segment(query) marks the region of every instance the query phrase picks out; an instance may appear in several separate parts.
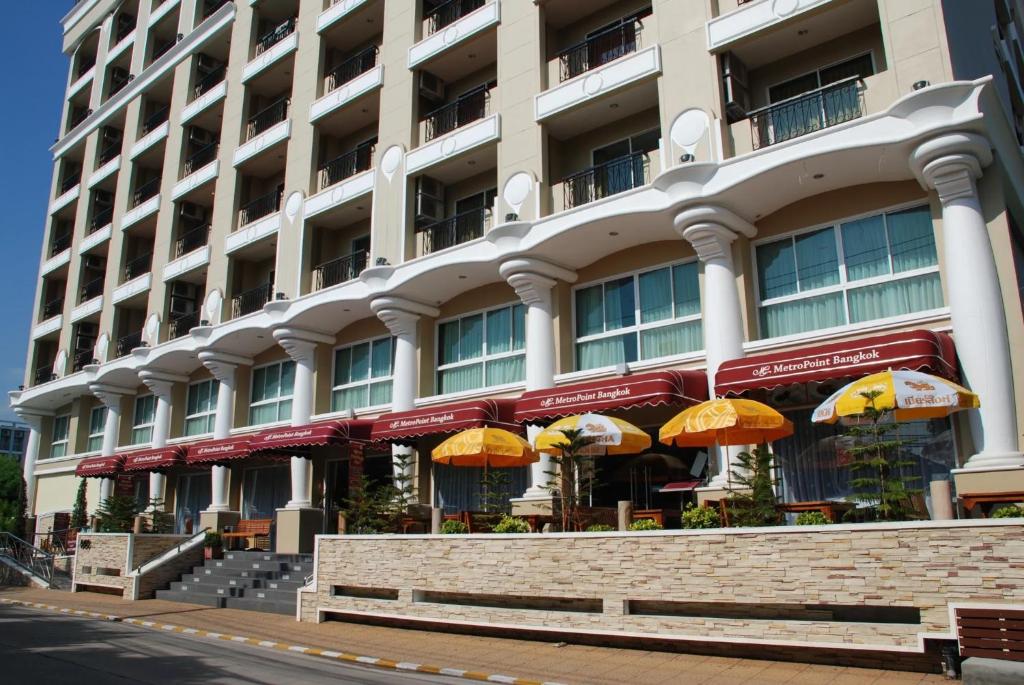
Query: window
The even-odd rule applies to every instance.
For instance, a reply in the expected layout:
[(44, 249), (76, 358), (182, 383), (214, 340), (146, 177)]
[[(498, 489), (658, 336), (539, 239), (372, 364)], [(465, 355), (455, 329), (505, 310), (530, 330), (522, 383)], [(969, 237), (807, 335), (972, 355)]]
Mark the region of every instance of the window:
[(466, 316), (438, 324), (438, 361), (437, 382), (439, 393), (444, 394), (519, 382), (525, 378), (525, 308), (521, 303)]
[(334, 362), (334, 377), (332, 393), (332, 411), (337, 411), (391, 404), (394, 340), (391, 336), (377, 339), (340, 348), (335, 351)]
[(185, 423), (185, 436), (191, 436), (212, 433), (214, 429), (219, 382), (212, 379), (191, 384), (188, 389)]
[(64, 416), (58, 416), (54, 418), (50, 454), (50, 458), (57, 458), (67, 456), (68, 452), (70, 416), (65, 414)]
[(575, 297), (576, 369), (583, 370), (664, 357), (698, 350), (703, 348), (697, 261), (692, 261), (616, 278), (594, 285), (578, 288)]
[(132, 445), (147, 443), (152, 440), (153, 426), (155, 421), (156, 399), (155, 395), (147, 395), (145, 396), (137, 397), (135, 401), (131, 439)]
[(96, 452), (102, 450), (103, 439), (105, 427), (107, 411), (105, 406), (98, 406), (91, 410), (89, 422), (89, 430), (86, 448), (86, 452)]
[(292, 399), (294, 382), (295, 366), (291, 360), (253, 369), (249, 424), (257, 425), (291, 419)]
[(759, 314), (762, 337), (769, 338), (888, 318), (944, 307), (931, 215), (927, 205), (845, 221), (830, 227), (811, 230), (761, 244), (755, 247), (760, 302)]

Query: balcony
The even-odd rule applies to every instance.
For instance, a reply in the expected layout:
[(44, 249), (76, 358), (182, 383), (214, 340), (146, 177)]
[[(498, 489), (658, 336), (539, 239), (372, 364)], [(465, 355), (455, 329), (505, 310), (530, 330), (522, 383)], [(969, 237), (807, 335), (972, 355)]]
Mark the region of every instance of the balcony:
[(491, 85), (483, 85), (462, 95), (454, 101), (432, 111), (424, 117), (425, 127), (425, 140), (429, 141), (485, 117), (489, 110)]
[(261, 37), (257, 39), (255, 47), (255, 56), (261, 55), (275, 45), (282, 41), (294, 32), (296, 27), (296, 20), (294, 17), (286, 19)]
[(150, 63), (154, 62), (166, 53), (178, 43), (176, 37), (168, 40), (158, 45), (154, 46)]
[(151, 198), (158, 195), (161, 181), (161, 177), (156, 177), (138, 187), (132, 196), (129, 209), (135, 209)]
[(490, 224), (491, 216), (491, 209), (479, 208), (460, 213), (425, 227), (421, 230), (422, 236), (422, 253), (425, 255), (455, 246), (462, 243), (481, 238)]
[(377, 65), (379, 50), (377, 46), (371, 46), (343, 62), (328, 73), (325, 79), (325, 92), (331, 92), (348, 83), (360, 75), (368, 71)]
[(832, 0), (791, 0), (777, 7), (780, 3), (770, 2), (752, 2), (748, 0), (737, 0), (737, 9), (723, 14), (708, 21), (706, 27), (708, 49), (714, 53), (727, 49), (735, 43), (748, 36), (765, 31), (826, 4)]
[(131, 74), (123, 76), (121, 75), (113, 75), (111, 78), (110, 88), (107, 96), (107, 100), (112, 98), (133, 80)]
[(219, 9), (233, 0), (205, 0), (203, 6), (203, 12), (201, 16), (201, 20), (204, 21), (214, 14)]
[(366, 251), (361, 250), (350, 255), (326, 262), (316, 267), (313, 272), (313, 290), (321, 290), (357, 278), (362, 271), (366, 268), (368, 256)]
[(49, 256), (53, 257), (69, 249), (72, 242), (72, 236), (69, 232), (65, 234), (54, 236), (51, 242)]
[(194, 153), (186, 159), (183, 167), (182, 178), (185, 178), (210, 163), (216, 160), (219, 147), (219, 141), (208, 144)]
[(650, 165), (649, 154), (640, 152), (624, 156), (570, 175), (561, 181), (563, 209), (576, 207), (645, 185), (650, 182)]
[(424, 38), (410, 47), (408, 53), (408, 67), (412, 69), (433, 61), (459, 44), (464, 44), (482, 35), (500, 22), (500, 5), (498, 0), (450, 0), (431, 11), (425, 18)]
[(273, 283), (267, 283), (241, 293), (232, 298), (231, 307), (231, 318), (237, 318), (260, 311), (271, 299), (273, 287)]
[(753, 150), (783, 142), (862, 117), (865, 111), (863, 98), (864, 84), (861, 78), (855, 76), (773, 104), (749, 113)]
[(169, 119), (170, 107), (165, 104), (148, 117), (143, 121), (142, 132), (144, 136), (154, 131)]
[(323, 190), (357, 174), (371, 168), (375, 145), (363, 145), (332, 160), (321, 166), (318, 171), (318, 190)]
[(68, 131), (72, 130), (82, 123), (87, 118), (93, 113), (93, 109), (83, 108), (75, 108), (70, 115), (68, 121)]
[[(325, 94), (310, 105), (310, 121), (316, 121), (342, 107), (381, 87), (383, 83), (383, 66), (378, 65), (378, 48), (373, 46), (356, 55), (329, 72), (325, 79)], [(369, 111), (376, 113), (379, 109), (379, 103), (373, 102), (363, 106)]]
[(59, 190), (61, 196), (79, 186), (81, 179), (81, 174), (79, 170), (75, 172), (66, 175), (61, 184)]
[(198, 81), (193, 87), (190, 102), (194, 102), (211, 91), (218, 85), (223, 82), (226, 76), (226, 65), (222, 64)]
[(237, 167), (290, 137), (291, 129), (289, 117), (290, 98), (284, 96), (249, 119), (246, 126), (244, 143), (235, 150), (233, 164)]
[(121, 283), (125, 283), (150, 272), (152, 260), (152, 253), (146, 253), (127, 262), (123, 270), (122, 275)]
[(637, 52), (640, 48), (643, 24), (638, 18), (596, 34), (579, 43), (564, 50), (558, 54), (560, 83), (593, 70), (625, 55)]
[(94, 233), (102, 228), (111, 224), (113, 216), (113, 207), (111, 206), (101, 208), (97, 208), (94, 213), (90, 221), (89, 234)]
[(50, 204), (49, 211), (50, 214), (55, 214), (67, 207), (77, 200), (80, 194), (80, 185), (76, 178), (76, 183), (70, 183), (68, 189), (62, 192), (60, 188), (57, 189), (60, 193), (56, 199)]
[(140, 330), (121, 337), (117, 340), (116, 347), (116, 358), (124, 357), (129, 355), (133, 349), (143, 346), (142, 341), (143, 330)]
[(175, 242), (174, 247), (174, 260), (182, 257), (208, 244), (209, 236), (212, 227), (208, 224), (188, 231), (180, 236)]
[(214, 104), (226, 98), (227, 90), (227, 84), (225, 78), (226, 66), (221, 66), (206, 76), (194, 86), (191, 100), (183, 109), (181, 113), (181, 120), (183, 124), (195, 118)]
[(182, 234), (174, 243), (172, 260), (163, 267), (162, 280), (166, 282), (180, 278), (191, 272), (204, 267), (208, 265), (210, 260), (210, 249), (208, 245), (211, 228), (210, 225), (204, 225)]
[(366, 4), (368, 0), (331, 0), (328, 7), (318, 15), (316, 26), (317, 33), (321, 33), (334, 24)]
[(64, 297), (60, 296), (45, 303), (42, 308), (41, 315), (41, 321), (45, 321), (62, 314), (64, 303)]
[(253, 116), (248, 120), (246, 128), (245, 137), (246, 142), (253, 140), (256, 136), (260, 135), (276, 125), (283, 122), (287, 119), (290, 105), (290, 97), (282, 97)]
[(53, 364), (52, 362), (39, 367), (33, 372), (33, 386), (37, 386), (56, 379), (56, 376), (53, 372)]
[(427, 35), (432, 35), (486, 4), (484, 0), (449, 0), (429, 12), (425, 17), (427, 28)]
[(239, 211), (239, 226), (245, 226), (279, 211), (281, 206), (281, 202), (283, 197), (283, 190), (278, 189), (253, 200), (242, 206)]
[(63, 325), (63, 315), (59, 311), (57, 314), (45, 319), (33, 327), (31, 336), (33, 340), (38, 340), (46, 338), (57, 338)]
[(168, 337), (172, 340), (180, 338), (188, 334), (191, 329), (200, 325), (200, 313), (198, 310), (191, 313), (182, 314), (170, 319), (168, 327)]
[(298, 36), (295, 32), (296, 22), (295, 18), (289, 18), (279, 24), (273, 29), (259, 38), (255, 46), (254, 57), (243, 67), (241, 81), (246, 83), (271, 66), (298, 49)]
[[(406, 173), (410, 175), (416, 174), (430, 168), (433, 175), (442, 175), (442, 171), (453, 169), (455, 164), (453, 160), (457, 157), (467, 162), (472, 162), (479, 168), (488, 168), (496, 164), (496, 142), (501, 138), (501, 123), (499, 114), (490, 115), (467, 124), (462, 123), (464, 114), (456, 114), (458, 127), (448, 133), (428, 142), (409, 152), (406, 157)], [(439, 129), (451, 125), (450, 121), (439, 120)], [(474, 115), (480, 110), (470, 110)], [(463, 156), (472, 153), (470, 158)]]
[(94, 353), (93, 349), (84, 349), (80, 350), (77, 350), (72, 358), (72, 372), (79, 372), (83, 370), (85, 366), (92, 364), (94, 359)]
[[(51, 252), (65, 244), (62, 250), (53, 253), (41, 266), (39, 276), (44, 276), (52, 274), (58, 271), (64, 271), (66, 267), (70, 264), (71, 255), (70, 246), (70, 236), (61, 236), (62, 239), (60, 243), (54, 242), (51, 246)], [(66, 245), (63, 240), (67, 240)]]
[(162, 108), (146, 119), (142, 127), (143, 135), (131, 147), (129, 157), (134, 160), (167, 138), (170, 128), (167, 108)]
[(82, 304), (94, 299), (98, 298), (103, 294), (104, 280), (104, 276), (99, 276), (89, 281), (80, 288), (78, 303)]

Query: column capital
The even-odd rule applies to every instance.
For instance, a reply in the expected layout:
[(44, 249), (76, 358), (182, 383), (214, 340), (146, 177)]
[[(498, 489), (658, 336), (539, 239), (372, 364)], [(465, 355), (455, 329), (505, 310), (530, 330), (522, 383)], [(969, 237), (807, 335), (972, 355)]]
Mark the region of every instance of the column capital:
[(233, 382), (235, 372), (238, 366), (254, 364), (252, 359), (214, 349), (203, 349), (198, 352), (198, 357), (202, 363), (212, 374), (217, 381), (229, 383)]
[(749, 222), (733, 212), (723, 207), (715, 205), (698, 205), (684, 208), (676, 215), (673, 224), (677, 233), (692, 243), (691, 239), (687, 237), (688, 233), (693, 236), (710, 231), (717, 231), (724, 237), (729, 237), (729, 243), (740, 235), (751, 238), (756, 235), (757, 229)]
[(993, 157), (989, 140), (979, 134), (968, 132), (951, 132), (928, 140), (917, 146), (910, 156), (910, 167), (924, 189), (936, 190), (942, 203), (965, 197), (973, 197), (977, 194), (974, 182), (981, 177), (982, 169), (992, 163)]
[(139, 378), (153, 394), (159, 398), (166, 399), (170, 399), (174, 383), (186, 383), (190, 380), (187, 376), (171, 373), (163, 370), (155, 369), (144, 369), (139, 371)]
[(549, 292), (560, 280), (570, 283), (577, 281), (577, 274), (573, 271), (541, 260), (530, 258), (515, 258), (502, 263), (499, 268), (499, 272), (516, 292), (524, 304), (528, 305), (542, 303), (548, 300)]
[(17, 406), (12, 409), (18, 417), (36, 431), (40, 431), (43, 419), (47, 417), (51, 417), (56, 414), (52, 411), (28, 407)]
[(119, 411), (120, 407), (120, 403), (123, 398), (127, 396), (133, 396), (136, 390), (102, 383), (93, 383), (89, 385), (90, 392), (109, 410)]
[(433, 318), (439, 317), (439, 310), (431, 306), (403, 298), (389, 297), (381, 297), (371, 301), (371, 308), (378, 317), (387, 327), (394, 336), (409, 335), (415, 335), (417, 322), (421, 316), (427, 316)]
[(717, 259), (725, 259), (731, 263), (732, 259), (731, 245), (738, 236), (735, 232), (719, 224), (709, 223), (699, 223), (688, 226), (682, 233), (682, 237), (689, 242), (697, 254), (701, 262), (705, 263)]
[(310, 362), (314, 361), (316, 346), (320, 344), (335, 344), (335, 337), (318, 332), (294, 328), (284, 327), (273, 330), (273, 337), (295, 363)]

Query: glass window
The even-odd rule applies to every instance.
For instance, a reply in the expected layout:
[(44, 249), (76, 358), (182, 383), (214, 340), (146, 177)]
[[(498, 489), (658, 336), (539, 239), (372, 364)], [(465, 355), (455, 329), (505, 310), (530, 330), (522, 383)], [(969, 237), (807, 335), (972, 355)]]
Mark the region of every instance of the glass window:
[(105, 406), (99, 406), (93, 408), (90, 413), (89, 426), (89, 430), (86, 448), (86, 452), (96, 452), (102, 449), (104, 431), (105, 427), (107, 410)]
[(755, 253), (760, 301), (761, 337), (768, 338), (888, 318), (944, 307), (931, 215), (927, 205), (845, 221), (831, 227), (793, 235), (756, 246)]
[(249, 425), (257, 425), (287, 420), (291, 418), (291, 413), (295, 366), (293, 361), (290, 360), (253, 369)]
[(67, 456), (68, 452), (70, 415), (56, 416), (53, 421), (53, 427), (50, 454), (50, 458), (57, 458)]
[(519, 382), (525, 378), (525, 307), (520, 303), (440, 323), (438, 327), (439, 350), (438, 355), (438, 387), (439, 395)]
[(390, 404), (391, 400), (394, 337), (384, 337), (340, 348), (335, 351), (334, 368), (334, 381), (332, 393), (332, 411), (353, 410), (366, 407)]
[(190, 436), (207, 434), (213, 432), (215, 423), (217, 400), (220, 382), (214, 379), (210, 379), (189, 385), (188, 391), (185, 422), (185, 435)]
[(703, 347), (697, 262), (687, 262), (617, 278), (598, 284), (577, 289), (575, 294), (576, 310), (576, 357), (577, 371), (675, 355), (698, 350)]
[(131, 437), (131, 444), (141, 444), (150, 442), (152, 438), (153, 427), (155, 419), (156, 399), (155, 395), (147, 395), (145, 396), (137, 397), (135, 401), (133, 426)]

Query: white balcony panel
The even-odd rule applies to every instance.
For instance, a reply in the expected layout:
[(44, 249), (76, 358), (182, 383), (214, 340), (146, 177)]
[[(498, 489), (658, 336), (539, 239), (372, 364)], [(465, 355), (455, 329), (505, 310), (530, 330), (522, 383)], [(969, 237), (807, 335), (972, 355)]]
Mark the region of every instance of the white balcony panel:
[(294, 32), (246, 64), (242, 71), (242, 83), (246, 83), (272, 64), (298, 49), (298, 31)]
[(500, 114), (495, 114), (455, 130), (423, 145), (408, 153), (406, 159), (406, 174), (412, 175), (444, 160), (472, 149), (500, 139)]
[(172, 189), (172, 200), (176, 200), (195, 189), (212, 180), (217, 178), (219, 171), (219, 160), (214, 160), (184, 178), (174, 185)]
[(541, 121), (553, 115), (610, 93), (629, 84), (661, 74), (661, 65), (660, 46), (654, 45), (645, 49), (619, 58), (600, 67), (561, 83), (535, 96), (535, 116), (537, 121)]
[(468, 39), (500, 23), (500, 4), (498, 0), (493, 1), (468, 14), (410, 47), (408, 54), (408, 67), (412, 69), (436, 56), (453, 45)]
[(308, 198), (303, 205), (305, 217), (310, 217), (372, 192), (374, 185), (374, 170), (370, 169), (343, 180)]
[(111, 238), (112, 230), (112, 224), (107, 225), (96, 231), (86, 236), (79, 245), (79, 255), (85, 254), (90, 250), (100, 245)]
[(70, 262), (71, 251), (70, 247), (53, 256), (44, 262), (40, 270), (40, 275), (43, 276), (52, 272), (66, 265)]
[(227, 236), (225, 240), (225, 253), (232, 253), (278, 232), (281, 224), (281, 213), (277, 213), (256, 221)]
[(100, 295), (78, 305), (71, 312), (70, 319), (72, 323), (76, 323), (90, 316), (97, 314), (102, 310), (103, 302), (103, 297)]
[(310, 121), (314, 121), (358, 98), (366, 93), (382, 86), (383, 82), (383, 65), (378, 65), (349, 82), (342, 85), (324, 96), (313, 102), (310, 108)]
[(120, 223), (120, 227), (122, 231), (126, 229), (145, 218), (157, 212), (160, 204), (160, 195), (159, 193), (127, 212), (123, 215)]
[(340, 0), (318, 15), (316, 29), (318, 33), (324, 30), (347, 15), (366, 4), (369, 0)]
[(210, 262), (211, 250), (210, 246), (206, 245), (182, 256), (166, 264), (163, 269), (162, 278), (163, 282), (168, 282), (196, 269), (207, 266)]
[(108, 64), (128, 50), (135, 43), (135, 30), (123, 39), (108, 52), (106, 60)]
[(55, 199), (51, 204), (49, 209), (50, 215), (55, 213), (77, 199), (80, 194), (80, 184), (76, 184), (75, 186)]
[(745, 36), (761, 31), (790, 18), (826, 4), (833, 0), (762, 0), (742, 5), (733, 11), (715, 18), (707, 22), (706, 27), (709, 50), (715, 52), (725, 49), (731, 43)]
[(291, 120), (289, 119), (277, 124), (258, 136), (238, 147), (234, 154), (233, 165), (237, 167), (263, 150), (289, 138), (291, 131)]
[(164, 0), (160, 5), (151, 12), (148, 22), (148, 26), (151, 27), (162, 19), (177, 6), (180, 4), (180, 0)]
[(58, 314), (34, 326), (32, 330), (32, 338), (37, 339), (51, 334), (60, 330), (63, 324), (63, 316)]
[(115, 304), (119, 303), (146, 292), (151, 288), (152, 282), (152, 277), (151, 273), (146, 273), (122, 284), (113, 291), (112, 302)]
[(222, 81), (198, 98), (193, 101), (183, 108), (181, 115), (181, 119), (182, 123), (186, 123), (203, 111), (217, 102), (225, 98), (227, 93), (227, 81)]
[(91, 189), (110, 176), (119, 171), (122, 157), (118, 155), (106, 163), (89, 176), (87, 182), (87, 186)]
[(78, 93), (86, 84), (91, 82), (95, 75), (96, 67), (94, 64), (90, 69), (86, 71), (83, 75), (77, 78), (70, 86), (68, 90), (67, 96), (70, 97)]
[(133, 145), (130, 151), (130, 159), (134, 160), (136, 158), (144, 152), (168, 137), (170, 128), (170, 122), (166, 121), (158, 127), (141, 138)]

